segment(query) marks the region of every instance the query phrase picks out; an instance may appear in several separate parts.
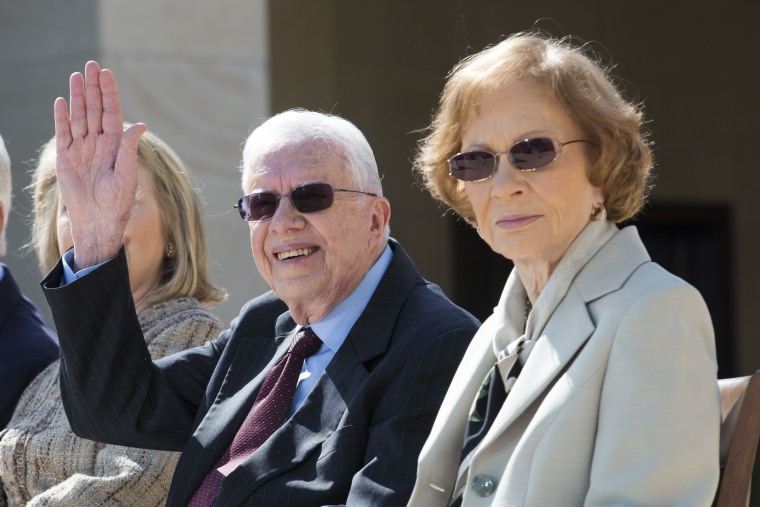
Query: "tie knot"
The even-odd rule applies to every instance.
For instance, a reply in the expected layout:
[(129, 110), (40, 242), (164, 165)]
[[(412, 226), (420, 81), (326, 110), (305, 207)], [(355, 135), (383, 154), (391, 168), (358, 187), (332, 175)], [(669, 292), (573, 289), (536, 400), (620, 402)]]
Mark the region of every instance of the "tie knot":
[(322, 342), (318, 336), (313, 331), (310, 327), (306, 327), (297, 333), (295, 340), (291, 348), (290, 353), (298, 356), (304, 358), (308, 357), (316, 352), (321, 346)]

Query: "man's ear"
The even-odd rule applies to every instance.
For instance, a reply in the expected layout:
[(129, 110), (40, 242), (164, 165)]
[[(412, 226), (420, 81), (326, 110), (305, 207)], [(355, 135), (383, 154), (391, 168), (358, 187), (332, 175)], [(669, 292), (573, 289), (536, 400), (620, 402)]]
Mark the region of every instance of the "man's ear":
[(0, 202), (0, 238), (2, 237), (4, 232), (6, 221), (4, 205)]
[(383, 233), (385, 230), (389, 222), (391, 214), (390, 202), (384, 197), (377, 197), (372, 204), (372, 216), (371, 231)]

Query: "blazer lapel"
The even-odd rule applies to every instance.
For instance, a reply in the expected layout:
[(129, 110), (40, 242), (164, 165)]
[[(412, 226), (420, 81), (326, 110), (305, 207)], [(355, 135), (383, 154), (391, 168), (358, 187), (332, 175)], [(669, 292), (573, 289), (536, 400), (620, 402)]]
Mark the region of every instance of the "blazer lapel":
[[(238, 346), (233, 350), (229, 348), (224, 352), (234, 354), (216, 398), (199, 424), (181, 456), (177, 468), (186, 468), (196, 473), (185, 475), (187, 484), (182, 493), (186, 498), (179, 498), (179, 504), (186, 505), (207, 474), (214, 466), (231, 442), (248, 413), (268, 371), (286, 352), (292, 341), (292, 332), (295, 325), (288, 311), (277, 318), (273, 337), (270, 319), (262, 319), (270, 322), (269, 327), (254, 324), (251, 328), (236, 330)], [(266, 365), (261, 359), (270, 358)]]
[(595, 328), (587, 312), (585, 303), (576, 289), (572, 285), (564, 300), (558, 306), (543, 332), (535, 344), (530, 356), (509, 394), (492, 427), (483, 440), (481, 446), (486, 447), (499, 436), (501, 430), (506, 428), (536, 400), (541, 393), (545, 392), (552, 382), (569, 363), (578, 351), (592, 334)]
[(314, 452), (335, 432), (344, 416), (348, 404), (361, 389), (369, 373), (363, 362), (359, 358), (354, 347), (347, 347), (345, 342), (295, 414), (225, 480), (219, 499), (221, 505), (238, 505), (244, 503), (254, 490), (269, 479), (298, 466)]
[(481, 449), (489, 446), (544, 392), (568, 365), (594, 332), (595, 326), (587, 307), (590, 302), (620, 288), (635, 269), (650, 259), (640, 242), (635, 227), (627, 227), (614, 235), (594, 256), (578, 274), (544, 328), (517, 380), (511, 390), (491, 429), (480, 444)]

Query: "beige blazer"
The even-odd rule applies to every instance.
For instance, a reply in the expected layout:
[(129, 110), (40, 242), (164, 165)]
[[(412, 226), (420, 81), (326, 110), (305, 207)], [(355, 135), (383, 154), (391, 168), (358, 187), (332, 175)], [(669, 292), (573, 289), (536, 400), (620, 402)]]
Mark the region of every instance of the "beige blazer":
[(409, 505), (414, 507), (447, 506), (454, 491), (464, 488), (464, 506), (490, 505), (524, 507), (603, 505), (690, 507), (711, 506), (719, 475), (718, 460), (720, 409), (713, 330), (707, 309), (698, 291), (651, 261), (633, 226), (616, 233), (578, 274), (550, 319), (488, 434), (476, 450), (469, 465), (458, 472), (463, 435), (471, 403), (494, 360), (493, 334), (504, 325), (498, 313), (489, 318), (477, 333), (457, 371), (419, 459), (417, 480)]

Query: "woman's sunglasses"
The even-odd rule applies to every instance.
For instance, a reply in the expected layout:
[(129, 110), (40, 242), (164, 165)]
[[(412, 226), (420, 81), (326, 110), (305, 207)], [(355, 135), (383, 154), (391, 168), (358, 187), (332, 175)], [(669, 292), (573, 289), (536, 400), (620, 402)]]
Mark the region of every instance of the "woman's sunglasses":
[(256, 192), (242, 197), (234, 207), (238, 209), (242, 220), (256, 222), (270, 220), (274, 215), (279, 205), (281, 198), (289, 196), (295, 209), (302, 213), (312, 213), (328, 209), (333, 204), (335, 192), (347, 192), (368, 195), (376, 198), (378, 194), (354, 190), (332, 188), (328, 183), (314, 183), (304, 185), (293, 189), (290, 194), (279, 195), (269, 192)]
[(563, 142), (547, 137), (540, 137), (521, 140), (513, 145), (510, 149), (504, 152), (494, 153), (483, 150), (459, 153), (449, 159), (450, 170), (449, 175), (461, 181), (478, 181), (486, 179), (494, 174), (498, 166), (498, 160), (501, 155), (507, 154), (510, 161), (514, 167), (521, 171), (531, 171), (545, 167), (556, 159), (565, 145), (582, 142), (594, 144), (587, 140), (574, 140)]

